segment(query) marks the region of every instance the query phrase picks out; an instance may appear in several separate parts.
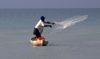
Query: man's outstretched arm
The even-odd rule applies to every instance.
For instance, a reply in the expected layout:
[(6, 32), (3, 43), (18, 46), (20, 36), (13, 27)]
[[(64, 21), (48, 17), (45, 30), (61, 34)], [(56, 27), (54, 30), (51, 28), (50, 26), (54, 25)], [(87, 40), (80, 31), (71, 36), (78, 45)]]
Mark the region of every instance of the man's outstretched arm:
[(52, 26), (50, 25), (44, 25), (44, 27), (51, 27), (52, 29)]
[(56, 24), (48, 21), (43, 23), (52, 24)]

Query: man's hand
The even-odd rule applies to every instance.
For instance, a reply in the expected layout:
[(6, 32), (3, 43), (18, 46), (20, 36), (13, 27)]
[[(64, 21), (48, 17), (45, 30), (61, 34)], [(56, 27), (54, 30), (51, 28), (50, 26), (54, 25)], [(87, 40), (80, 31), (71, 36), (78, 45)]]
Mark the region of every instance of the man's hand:
[(54, 25), (56, 23), (50, 23)]
[(52, 28), (52, 26), (50, 25), (48, 26)]
[(48, 21), (44, 23), (53, 24), (54, 25), (56, 23), (48, 22)]

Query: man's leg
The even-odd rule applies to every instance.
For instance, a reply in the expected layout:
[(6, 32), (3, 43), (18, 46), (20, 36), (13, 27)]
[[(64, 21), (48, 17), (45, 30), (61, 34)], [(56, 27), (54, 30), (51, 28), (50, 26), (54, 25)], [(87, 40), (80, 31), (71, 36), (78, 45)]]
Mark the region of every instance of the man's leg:
[(37, 38), (41, 37), (41, 34), (40, 34), (38, 29), (34, 28), (34, 32), (33, 33)]
[(35, 35), (37, 38), (41, 37), (41, 34), (37, 34)]

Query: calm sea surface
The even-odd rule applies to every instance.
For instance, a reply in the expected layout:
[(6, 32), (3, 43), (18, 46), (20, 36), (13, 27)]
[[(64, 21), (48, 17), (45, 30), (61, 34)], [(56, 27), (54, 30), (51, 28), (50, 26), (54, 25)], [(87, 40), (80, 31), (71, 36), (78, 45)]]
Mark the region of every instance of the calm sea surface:
[[(76, 9), (71, 8), (73, 9), (0, 9), (0, 59), (100, 59), (100, 8), (90, 8), (84, 9), (86, 8), (80, 9), (76, 8)], [(55, 25), (51, 25), (53, 26), (53, 28), (45, 28), (43, 33), (42, 34), (49, 42), (48, 46), (42, 47), (32, 47), (30, 43), (30, 38), (34, 37), (33, 32), (34, 27), (39, 20), (41, 15), (43, 15), (46, 17), (46, 21), (50, 21), (52, 22), (56, 21), (59, 22), (67, 19), (74, 16), (83, 15), (88, 15), (88, 17), (85, 21), (77, 23), (77, 24), (70, 27), (68, 27), (62, 31), (58, 33), (50, 34), (50, 32), (51, 32)]]

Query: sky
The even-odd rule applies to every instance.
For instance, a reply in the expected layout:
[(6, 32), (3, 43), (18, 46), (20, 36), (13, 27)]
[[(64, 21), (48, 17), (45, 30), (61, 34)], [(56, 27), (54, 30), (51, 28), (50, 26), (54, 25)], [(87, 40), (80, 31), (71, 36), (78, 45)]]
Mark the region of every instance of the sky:
[(11, 9), (16, 8), (100, 8), (100, 0), (0, 0), (0, 9), (8, 8), (6, 9), (11, 8), (13, 8)]

